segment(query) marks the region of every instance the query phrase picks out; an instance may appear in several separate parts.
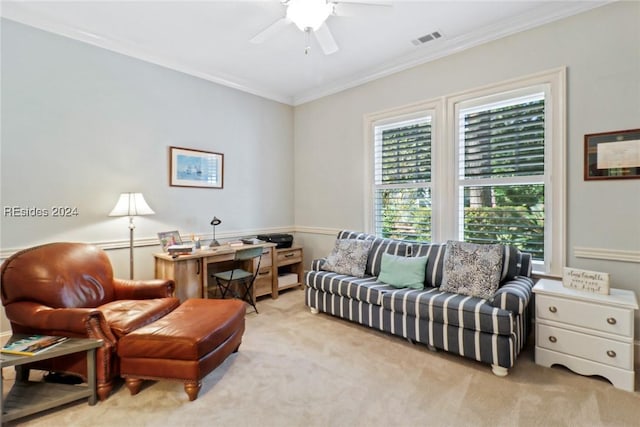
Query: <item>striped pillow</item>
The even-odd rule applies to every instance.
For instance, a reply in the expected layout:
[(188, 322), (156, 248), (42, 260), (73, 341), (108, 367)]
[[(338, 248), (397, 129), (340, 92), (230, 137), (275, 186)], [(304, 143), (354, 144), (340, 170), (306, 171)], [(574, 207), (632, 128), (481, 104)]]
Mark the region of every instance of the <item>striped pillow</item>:
[(376, 238), (373, 242), (366, 265), (365, 274), (373, 276), (379, 276), (381, 269), (382, 255), (385, 253), (404, 257), (410, 255), (410, 245), (404, 242), (396, 240), (384, 238)]

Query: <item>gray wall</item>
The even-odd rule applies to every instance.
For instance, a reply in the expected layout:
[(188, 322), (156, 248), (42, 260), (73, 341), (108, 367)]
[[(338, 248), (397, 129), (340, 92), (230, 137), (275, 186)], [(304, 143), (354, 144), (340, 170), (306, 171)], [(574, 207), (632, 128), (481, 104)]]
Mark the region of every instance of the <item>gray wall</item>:
[[(297, 169), (295, 179), (295, 221), (308, 258), (323, 256), (329, 252), (337, 229), (346, 228), (361, 230), (364, 226), (363, 180), (364, 166), (363, 115), (376, 112), (567, 65), (567, 222), (566, 258), (568, 266), (611, 273), (612, 287), (631, 289), (640, 294), (640, 263), (575, 257), (574, 248), (590, 248), (607, 257), (610, 251), (624, 251), (640, 261), (640, 180), (624, 180), (600, 182), (583, 182), (583, 135), (589, 133), (640, 128), (640, 2), (617, 2), (580, 15), (470, 49), (295, 108), (296, 165), (321, 165)], [(640, 329), (640, 314), (636, 314), (636, 337)]]
[[(218, 232), (229, 237), (254, 230), (276, 230), (295, 226), (297, 241), (305, 246), (305, 261), (328, 254), (338, 228), (364, 228), (364, 162), (363, 115), (565, 65), (568, 69), (567, 202), (567, 262), (569, 266), (611, 272), (614, 286), (640, 291), (640, 263), (574, 257), (574, 247), (594, 248), (604, 253), (622, 250), (640, 258), (640, 180), (595, 182), (582, 181), (583, 134), (640, 127), (640, 2), (618, 2), (584, 14), (499, 40), (293, 108), (110, 52), (7, 21), (2, 20), (2, 90), (1, 201), (4, 206), (47, 207), (61, 204), (79, 207), (80, 215), (70, 219), (0, 217), (0, 248), (3, 253), (54, 239), (117, 243), (113, 246), (126, 246), (127, 219), (106, 217), (121, 191), (142, 191), (157, 215), (137, 218), (136, 236), (141, 246), (159, 231), (177, 229), (185, 233), (209, 233), (208, 223), (213, 213), (224, 220)], [(191, 189), (168, 187), (168, 148), (170, 144), (225, 153), (225, 190)], [(152, 252), (159, 248), (153, 246), (136, 249), (136, 277), (144, 278), (153, 276)], [(122, 249), (108, 251), (118, 275), (128, 274), (128, 252)], [(295, 166), (274, 168), (273, 164)]]
[[(153, 252), (160, 249), (155, 245), (157, 232), (177, 229), (184, 233), (211, 234), (210, 220), (214, 214), (222, 219), (218, 238), (293, 227), (293, 107), (268, 100), (7, 20), (1, 20), (2, 74), (1, 185), (0, 248), (4, 257), (17, 249), (52, 241), (81, 241), (104, 244), (110, 247), (128, 247), (128, 219), (107, 217), (121, 192), (140, 191), (157, 215), (136, 218), (136, 278), (153, 278)], [(224, 153), (224, 190), (170, 187), (168, 182), (169, 146), (178, 146)], [(77, 207), (79, 216), (67, 218), (4, 216), (4, 208), (14, 206), (47, 209), (60, 205)], [(117, 277), (128, 277), (128, 249), (108, 250)], [(9, 327), (4, 320), (3, 331)]]

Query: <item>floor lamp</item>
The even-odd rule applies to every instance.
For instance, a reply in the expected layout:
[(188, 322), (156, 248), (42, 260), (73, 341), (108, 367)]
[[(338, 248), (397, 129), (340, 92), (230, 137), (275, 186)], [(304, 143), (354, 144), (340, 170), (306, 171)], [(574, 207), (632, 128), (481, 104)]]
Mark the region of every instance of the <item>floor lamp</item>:
[(146, 202), (142, 194), (143, 193), (121, 193), (115, 206), (108, 216), (129, 216), (129, 230), (130, 270), (130, 279), (133, 279), (134, 269), (133, 242), (133, 235), (135, 227), (133, 219), (134, 216), (151, 215), (155, 213)]

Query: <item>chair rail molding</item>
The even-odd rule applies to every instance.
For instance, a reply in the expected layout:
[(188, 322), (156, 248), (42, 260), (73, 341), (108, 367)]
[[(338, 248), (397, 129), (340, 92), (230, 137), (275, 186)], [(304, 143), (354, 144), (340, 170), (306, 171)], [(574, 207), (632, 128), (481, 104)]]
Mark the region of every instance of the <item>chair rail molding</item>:
[[(218, 232), (216, 237), (221, 240), (233, 240), (249, 236), (254, 236), (259, 234), (280, 233), (292, 232), (295, 228), (294, 226), (289, 226), (285, 227), (277, 227), (257, 229), (234, 230), (222, 233)], [(129, 249), (129, 239), (124, 240), (96, 241), (86, 241), (86, 242), (97, 246), (106, 251), (112, 250)], [(154, 246), (160, 245), (157, 235), (153, 237), (143, 237), (135, 239), (133, 244), (134, 248)], [(17, 252), (32, 246), (38, 246), (50, 242), (40, 242), (29, 246), (13, 248), (4, 248), (0, 249), (0, 263)], [(204, 241), (211, 239), (213, 235), (209, 232), (201, 233), (192, 233), (180, 231), (180, 234), (184, 240), (190, 240), (192, 234)]]
[(585, 258), (607, 260), (625, 262), (640, 263), (640, 251), (596, 248), (578, 247), (574, 246), (573, 250), (574, 252), (574, 256), (578, 258)]
[(314, 227), (306, 226), (302, 226), (296, 225), (293, 230), (297, 233), (327, 235), (335, 236), (342, 230), (337, 228)]

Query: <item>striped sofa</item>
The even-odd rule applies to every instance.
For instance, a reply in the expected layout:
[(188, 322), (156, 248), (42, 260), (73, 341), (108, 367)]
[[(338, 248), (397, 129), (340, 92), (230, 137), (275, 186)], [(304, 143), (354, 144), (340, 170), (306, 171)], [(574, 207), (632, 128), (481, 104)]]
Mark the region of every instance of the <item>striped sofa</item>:
[[(324, 259), (313, 260), (311, 270), (305, 273), (305, 302), (313, 313), (323, 312), (418, 342), (425, 344), (432, 350), (440, 349), (486, 363), (491, 364), (493, 373), (499, 376), (506, 376), (524, 345), (530, 328), (530, 301), (532, 297), (531, 255), (506, 245), (500, 287), (491, 300), (440, 291), (439, 287), (442, 279), (446, 244), (422, 243), (385, 239), (368, 234), (345, 230), (338, 234), (338, 239), (364, 239), (373, 241), (368, 257), (364, 277), (358, 278), (321, 270)], [(378, 281), (382, 256), (384, 252), (404, 256), (428, 256), (424, 289), (397, 289)]]

